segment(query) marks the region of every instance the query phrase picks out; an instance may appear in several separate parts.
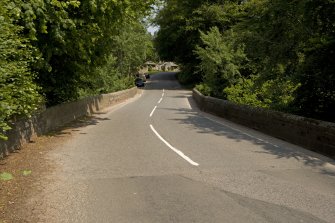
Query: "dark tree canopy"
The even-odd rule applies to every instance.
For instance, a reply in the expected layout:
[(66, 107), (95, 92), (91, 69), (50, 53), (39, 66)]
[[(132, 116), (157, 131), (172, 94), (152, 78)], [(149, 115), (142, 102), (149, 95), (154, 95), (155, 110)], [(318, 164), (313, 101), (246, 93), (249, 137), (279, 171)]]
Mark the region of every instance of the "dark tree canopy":
[(335, 121), (335, 76), (334, 72), (335, 14), (335, 2), (330, 0), (304, 0), (300, 1), (288, 0), (257, 0), (243, 1), (225, 0), (217, 1), (165, 0), (165, 6), (160, 12), (156, 19), (160, 29), (155, 40), (160, 57), (179, 62), (184, 68), (179, 76), (182, 82), (194, 82), (201, 83), (196, 87), (206, 94), (245, 104), (284, 111), (319, 119)]

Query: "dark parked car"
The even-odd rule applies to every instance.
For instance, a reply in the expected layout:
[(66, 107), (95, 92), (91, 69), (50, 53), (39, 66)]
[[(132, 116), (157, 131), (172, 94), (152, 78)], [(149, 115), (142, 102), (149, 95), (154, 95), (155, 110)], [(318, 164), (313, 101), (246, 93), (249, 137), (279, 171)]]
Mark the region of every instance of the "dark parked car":
[(144, 87), (145, 85), (144, 81), (142, 81), (144, 80), (140, 78), (136, 78), (135, 81), (135, 85), (138, 87)]
[(141, 74), (140, 73), (136, 74), (137, 79), (138, 78), (140, 78), (144, 81), (142, 82), (146, 82), (146, 78), (147, 80), (146, 76), (147, 78), (146, 74)]

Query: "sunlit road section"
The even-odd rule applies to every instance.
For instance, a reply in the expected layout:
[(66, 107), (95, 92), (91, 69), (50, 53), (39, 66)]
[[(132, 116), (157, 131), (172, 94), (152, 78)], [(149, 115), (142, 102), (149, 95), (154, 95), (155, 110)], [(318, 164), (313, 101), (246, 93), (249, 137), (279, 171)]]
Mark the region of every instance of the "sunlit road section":
[(37, 204), (35, 211), (44, 210), (40, 217), (41, 222), (113, 222), (120, 223), (195, 222), (208, 223), (253, 222), (257, 223), (268, 222), (330, 222), (335, 222), (335, 170), (334, 161), (299, 147), (217, 117), (199, 111), (191, 96), (191, 91), (182, 89), (176, 80), (174, 73), (160, 73), (152, 76), (139, 96), (112, 108), (109, 112), (95, 116), (96, 123), (76, 129), (78, 133), (59, 148), (55, 148), (47, 157), (58, 167), (50, 177), (51, 181), (39, 195), (31, 200)]

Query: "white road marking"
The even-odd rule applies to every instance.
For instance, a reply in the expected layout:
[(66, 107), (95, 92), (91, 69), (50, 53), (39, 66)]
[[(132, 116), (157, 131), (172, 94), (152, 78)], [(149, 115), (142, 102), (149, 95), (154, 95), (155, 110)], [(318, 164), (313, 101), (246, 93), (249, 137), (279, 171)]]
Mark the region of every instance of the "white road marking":
[(189, 109), (192, 109), (191, 105), (189, 101), (188, 97), (184, 98), (186, 99), (186, 103)]
[[(157, 108), (157, 107), (156, 105), (150, 114), (150, 117), (152, 117), (154, 113)], [(165, 92), (164, 88), (163, 91), (162, 96), (158, 102), (159, 105), (162, 101), (164, 96), (164, 90)]]
[(150, 114), (150, 117), (152, 117), (157, 107), (156, 105)]
[(195, 166), (199, 166), (200, 165), (192, 160), (181, 151), (175, 148), (170, 144), (162, 137), (160, 135), (154, 128), (151, 124), (150, 126), (151, 130), (155, 133), (158, 138), (163, 142), (172, 150), (180, 156), (185, 160), (191, 164), (191, 165)]
[(163, 89), (163, 94), (165, 91), (165, 89)]
[(219, 124), (223, 126), (227, 127), (236, 131), (247, 136), (257, 140), (273, 146), (277, 148), (281, 148), (278, 145), (271, 143), (267, 141), (254, 136), (244, 132), (229, 125), (225, 124), (222, 123), (218, 121), (208, 117), (204, 116), (203, 117), (209, 120)]

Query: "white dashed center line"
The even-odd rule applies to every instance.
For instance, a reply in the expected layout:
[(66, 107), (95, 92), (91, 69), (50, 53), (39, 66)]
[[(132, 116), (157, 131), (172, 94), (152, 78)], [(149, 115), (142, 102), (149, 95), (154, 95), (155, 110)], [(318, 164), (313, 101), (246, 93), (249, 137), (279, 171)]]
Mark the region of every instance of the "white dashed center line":
[[(164, 94), (165, 90), (166, 89), (161, 90), (163, 91), (162, 96), (158, 102), (157, 104), (160, 104), (162, 102), (165, 92)], [(152, 117), (154, 113), (157, 108), (157, 107), (156, 105), (150, 114), (150, 117)]]
[(192, 165), (194, 166), (198, 166), (200, 165), (192, 160), (181, 151), (175, 148), (170, 144), (156, 131), (152, 125), (150, 125), (151, 130), (155, 133), (158, 138), (172, 150), (176, 153), (181, 157)]
[(152, 117), (154, 113), (157, 108), (157, 107), (156, 105), (150, 114), (150, 117)]

